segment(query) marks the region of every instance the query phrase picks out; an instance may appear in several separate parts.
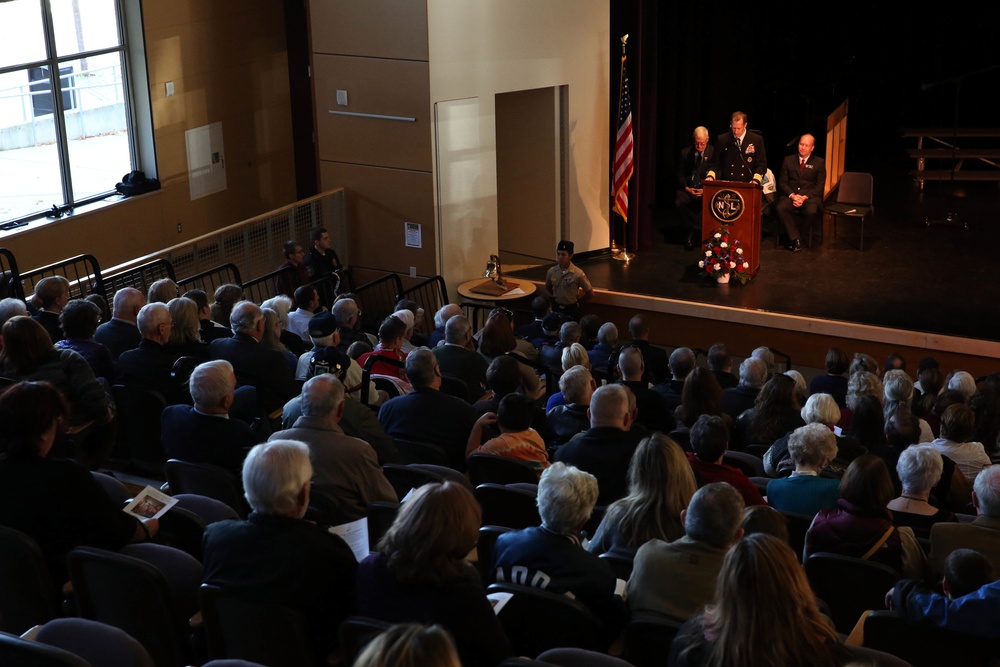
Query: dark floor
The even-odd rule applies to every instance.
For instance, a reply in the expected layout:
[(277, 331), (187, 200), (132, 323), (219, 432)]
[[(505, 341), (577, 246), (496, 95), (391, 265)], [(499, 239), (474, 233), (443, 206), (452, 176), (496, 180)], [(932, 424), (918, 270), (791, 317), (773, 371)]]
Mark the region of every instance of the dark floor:
[[(825, 238), (814, 237), (812, 248), (796, 254), (777, 246), (766, 221), (760, 272), (748, 285), (719, 285), (693, 272), (699, 257), (698, 250), (685, 252), (670, 213), (665, 213), (661, 240), (653, 251), (641, 252), (628, 265), (611, 259), (580, 263), (595, 287), (697, 302), (989, 340), (1000, 340), (1000, 189), (995, 183), (956, 184), (928, 183), (923, 196), (905, 176), (881, 178), (875, 173), (875, 217), (865, 224), (864, 252), (858, 251), (859, 229), (840, 222), (835, 239), (830, 221), (825, 222)], [(955, 211), (970, 229), (925, 225), (925, 218), (943, 218), (948, 211)], [(516, 272), (521, 276), (543, 280), (547, 266)]]

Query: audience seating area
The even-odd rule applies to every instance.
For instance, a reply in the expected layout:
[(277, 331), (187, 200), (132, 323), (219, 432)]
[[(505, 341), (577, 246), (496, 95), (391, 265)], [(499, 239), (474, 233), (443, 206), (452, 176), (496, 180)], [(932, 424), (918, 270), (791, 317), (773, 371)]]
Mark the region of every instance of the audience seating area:
[[(52, 581), (40, 545), (23, 533), (0, 525), (0, 660), (3, 664), (179, 666), (232, 658), (275, 667), (312, 662), (303, 610), (241, 598), (202, 582), (202, 541), (207, 525), (245, 518), (252, 512), (235, 471), (209, 464), (167, 458), (160, 443), (160, 416), (169, 404), (162, 394), (110, 382), (106, 388), (117, 406), (115, 452), (93, 476), (115, 504), (124, 505), (144, 482), (159, 486), (180, 502), (161, 519), (155, 543), (131, 545), (118, 552), (83, 546), (68, 552), (69, 582)], [(482, 511), (478, 542), (471, 555), (487, 593), (511, 596), (498, 619), (517, 656), (502, 664), (663, 665), (683, 619), (639, 613), (626, 617), (614, 643), (602, 641), (602, 622), (586, 603), (551, 591), (496, 580), (495, 553), (500, 535), (542, 525), (538, 487), (540, 472), (561, 455), (550, 445), (545, 465), (468, 448), (467, 469), (459, 469), (448, 443), (432, 441), (420, 423), (404, 436), (388, 436), (398, 456), (380, 462), (381, 473), (401, 502), (365, 502), (369, 549), (375, 552), (414, 489), (452, 479), (471, 490)], [(901, 577), (901, 570), (862, 558), (819, 550), (803, 560), (815, 521), (813, 514), (775, 512), (821, 606), (838, 632), (847, 636), (866, 610), (877, 610), (865, 623), (864, 646), (896, 656), (878, 664), (981, 664), (1000, 659), (1000, 643), (940, 629), (920, 628), (883, 607), (886, 593)], [(178, 297), (195, 288), (212, 295), (221, 285), (238, 284), (246, 299), (258, 304), (278, 294), (277, 284), (297, 278), (294, 268), (281, 268), (243, 281), (240, 267), (232, 263), (180, 277), (168, 260), (159, 259), (107, 276), (93, 255), (81, 255), (37, 269), (23, 270), (12, 253), (0, 248), (1, 297), (30, 299), (42, 278), (62, 275), (69, 283), (71, 301), (98, 294), (111, 304), (116, 292), (130, 286), (146, 293), (156, 280), (170, 279), (178, 285)], [(412, 332), (413, 339), (428, 338), (436, 329), (434, 314), (452, 302), (440, 275), (406, 288), (395, 273), (358, 286), (346, 267), (312, 281), (323, 307), (330, 308), (346, 292), (361, 305), (360, 330), (373, 337), (401, 300), (413, 300), (424, 312)], [(725, 416), (732, 449), (706, 462), (749, 480), (764, 496), (772, 479), (765, 471), (765, 453), (792, 429), (782, 428), (761, 442), (740, 430), (757, 428), (753, 412), (770, 408), (760, 397), (793, 366), (791, 355), (762, 346), (768, 374), (755, 387), (736, 362), (724, 368), (760, 394), (747, 411)], [(695, 387), (672, 354), (669, 369), (647, 388), (671, 400), (667, 432), (692, 461), (702, 456), (694, 411), (724, 417), (719, 404), (711, 412), (694, 402)], [(380, 390), (380, 405), (407, 390), (375, 373), (376, 364), (405, 371), (406, 362), (373, 355), (361, 369), (360, 402), (373, 422), (381, 406), (369, 403), (369, 384)], [(339, 664), (350, 665), (368, 642), (391, 626), (381, 621), (354, 615), (339, 627)], [(334, 489), (315, 484), (306, 518), (325, 526), (346, 523), (351, 516)], [(985, 452), (997, 462), (1000, 420), (1000, 383), (979, 377), (977, 390), (996, 412), (976, 412), (995, 420)], [(493, 396), (453, 375), (442, 375), (439, 391), (469, 406)], [(635, 570), (635, 549), (601, 554), (601, 565), (625, 583)], [(883, 426), (861, 449), (884, 458), (898, 496), (900, 484)], [(556, 373), (542, 362), (519, 357), (547, 386), (535, 409), (562, 388)], [(457, 303), (477, 334), (493, 315), (489, 306)], [(594, 369), (593, 376), (614, 384), (617, 355), (631, 334), (621, 326), (611, 358), (610, 371)], [(586, 541), (615, 507), (597, 506), (583, 528)], [(685, 349), (699, 368), (716, 362), (712, 350), (694, 347)], [(787, 406), (797, 422), (809, 392), (803, 386)], [(819, 475), (840, 479), (850, 467), (829, 462)], [(511, 326), (528, 324), (537, 314), (525, 309), (514, 311)], [(629, 428), (645, 431), (641, 403), (631, 413)], [(874, 377), (881, 411), (883, 368), (861, 369)], [(845, 417), (837, 435), (865, 436)], [(942, 414), (914, 414), (935, 420), (934, 436), (941, 434)], [(937, 587), (942, 573), (928, 570), (924, 584)], [(560, 333), (544, 346), (570, 349)], [(857, 417), (862, 392), (846, 398)], [(911, 395), (902, 398), (909, 416), (915, 377), (910, 368)], [(932, 541), (925, 536), (917, 542), (927, 555)], [(603, 465), (587, 471), (598, 477), (608, 472)], [(727, 396), (713, 379), (721, 405)], [(112, 645), (118, 662), (108, 661)], [(967, 396), (957, 402), (978, 405)], [(591, 421), (589, 432), (604, 426)], [(897, 414), (886, 412), (882, 424)]]

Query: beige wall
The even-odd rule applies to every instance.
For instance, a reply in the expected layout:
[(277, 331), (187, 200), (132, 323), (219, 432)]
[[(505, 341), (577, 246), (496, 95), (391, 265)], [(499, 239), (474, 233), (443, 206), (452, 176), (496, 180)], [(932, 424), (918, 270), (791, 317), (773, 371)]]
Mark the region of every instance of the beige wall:
[[(281, 4), (267, 0), (156, 0), (143, 2), (146, 46), (159, 179), (164, 187), (158, 192), (39, 226), (37, 221), (23, 231), (0, 238), (0, 245), (13, 250), (21, 268), (29, 269), (82, 253), (95, 254), (102, 267), (108, 267), (295, 201), (295, 181), (283, 12)], [(191, 202), (186, 169), (185, 130), (222, 121), (227, 162), (227, 190)], [(175, 83), (175, 96), (166, 98), (164, 84), (169, 80)]]
[[(435, 195), (448, 204), (440, 213), (439, 237), (444, 248), (440, 269), (450, 287), (481, 272), (489, 253), (497, 250), (495, 94), (554, 86), (568, 86), (568, 176), (567, 209), (569, 233), (579, 252), (608, 247), (608, 194), (610, 26), (609, 4), (603, 0), (476, 0), (427, 0), (430, 71), (430, 98), (432, 106), (474, 97), (478, 100), (478, 123), (466, 125), (477, 129), (478, 137), (466, 137), (461, 154), (453, 156), (437, 152), (435, 168)], [(471, 184), (465, 179), (450, 179), (447, 167), (452, 157), (466, 164), (474, 163), (479, 177)], [(451, 192), (454, 184), (461, 192)]]

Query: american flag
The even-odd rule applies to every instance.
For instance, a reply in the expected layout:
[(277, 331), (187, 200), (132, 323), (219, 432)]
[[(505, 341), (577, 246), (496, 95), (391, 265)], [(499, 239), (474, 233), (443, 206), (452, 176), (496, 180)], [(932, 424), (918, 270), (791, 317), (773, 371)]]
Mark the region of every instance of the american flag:
[(621, 91), (613, 170), (614, 209), (627, 221), (628, 215), (628, 182), (633, 172), (633, 149), (632, 116), (627, 73), (625, 65), (625, 59), (623, 56), (622, 65), (622, 78)]

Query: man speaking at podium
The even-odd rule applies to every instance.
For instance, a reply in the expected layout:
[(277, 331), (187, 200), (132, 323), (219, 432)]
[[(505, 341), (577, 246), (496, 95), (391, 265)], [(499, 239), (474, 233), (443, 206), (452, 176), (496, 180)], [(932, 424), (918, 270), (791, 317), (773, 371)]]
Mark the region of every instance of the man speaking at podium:
[(761, 183), (767, 170), (766, 154), (762, 135), (747, 129), (745, 112), (737, 111), (732, 114), (730, 127), (731, 131), (720, 135), (717, 140), (713, 158), (707, 175), (703, 180), (708, 181), (716, 179), (730, 181)]

